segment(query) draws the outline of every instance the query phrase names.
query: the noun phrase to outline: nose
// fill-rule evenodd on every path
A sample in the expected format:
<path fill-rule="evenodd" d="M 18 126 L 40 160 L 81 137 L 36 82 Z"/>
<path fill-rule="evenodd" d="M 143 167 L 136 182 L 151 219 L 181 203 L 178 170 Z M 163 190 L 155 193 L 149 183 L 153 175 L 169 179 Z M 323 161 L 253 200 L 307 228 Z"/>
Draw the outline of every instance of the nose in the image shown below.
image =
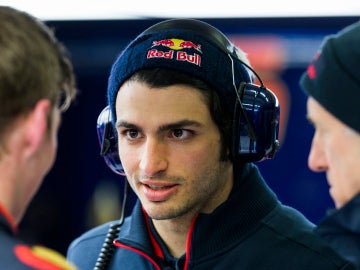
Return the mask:
<path fill-rule="evenodd" d="M 308 166 L 312 171 L 317 172 L 322 172 L 327 170 L 326 154 L 325 153 L 320 140 L 316 134 L 315 132 L 312 142 L 310 152 L 308 158 Z"/>
<path fill-rule="evenodd" d="M 162 142 L 156 139 L 151 138 L 147 138 L 145 143 L 144 143 L 141 155 L 140 166 L 139 164 L 140 169 L 145 176 L 151 177 L 157 175 L 162 172 L 166 170 L 168 166 L 167 153 L 167 149 L 166 145 Z"/>

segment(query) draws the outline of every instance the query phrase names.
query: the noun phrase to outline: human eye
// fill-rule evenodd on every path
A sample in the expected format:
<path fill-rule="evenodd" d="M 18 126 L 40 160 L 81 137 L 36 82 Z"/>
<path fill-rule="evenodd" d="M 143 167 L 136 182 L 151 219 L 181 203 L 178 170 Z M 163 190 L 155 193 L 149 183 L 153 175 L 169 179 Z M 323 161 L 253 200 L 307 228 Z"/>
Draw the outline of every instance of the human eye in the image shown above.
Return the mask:
<path fill-rule="evenodd" d="M 184 140 L 190 138 L 193 134 L 194 133 L 190 130 L 184 129 L 173 129 L 171 132 L 171 136 L 176 139 L 180 140 Z"/>
<path fill-rule="evenodd" d="M 121 131 L 122 136 L 128 139 L 129 140 L 133 141 L 138 139 L 141 138 L 141 134 L 138 130 L 134 129 L 125 129 Z"/>

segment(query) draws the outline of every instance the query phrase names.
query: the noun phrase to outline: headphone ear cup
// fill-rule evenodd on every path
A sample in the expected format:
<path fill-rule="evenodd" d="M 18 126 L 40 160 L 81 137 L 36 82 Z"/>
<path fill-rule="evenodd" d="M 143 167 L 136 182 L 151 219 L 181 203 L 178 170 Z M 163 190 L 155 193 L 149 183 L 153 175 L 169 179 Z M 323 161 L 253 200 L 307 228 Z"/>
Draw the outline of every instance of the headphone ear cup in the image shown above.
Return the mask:
<path fill-rule="evenodd" d="M 112 121 L 111 112 L 109 106 L 106 106 L 99 115 L 97 121 L 97 132 L 99 143 L 101 148 L 100 155 L 104 157 L 105 162 L 110 169 L 117 174 L 125 175 L 118 153 L 117 132 L 114 127 Z"/>
<path fill-rule="evenodd" d="M 237 99 L 235 108 L 233 138 L 233 155 L 241 161 L 248 162 L 260 161 L 274 156 L 279 147 L 278 135 L 280 110 L 277 98 L 271 91 L 264 87 L 248 83 L 243 86 L 241 93 L 241 105 Z"/>

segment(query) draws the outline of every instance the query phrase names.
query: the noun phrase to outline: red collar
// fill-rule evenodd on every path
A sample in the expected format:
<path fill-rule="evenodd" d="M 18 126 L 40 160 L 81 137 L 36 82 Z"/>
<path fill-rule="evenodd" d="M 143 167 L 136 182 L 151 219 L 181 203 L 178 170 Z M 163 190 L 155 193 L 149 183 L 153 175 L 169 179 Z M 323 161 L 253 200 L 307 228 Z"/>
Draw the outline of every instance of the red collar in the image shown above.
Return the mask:
<path fill-rule="evenodd" d="M 165 256 L 159 244 L 152 233 L 149 222 L 149 217 L 144 208 L 142 207 L 143 214 L 145 215 L 146 225 L 147 225 L 147 229 L 154 251 L 156 255 L 157 256 L 163 259 L 164 259 Z M 197 215 L 195 215 L 191 223 L 186 242 L 186 256 L 185 265 L 184 269 L 187 270 L 188 268 L 190 257 L 191 238 L 195 224 L 195 222 L 197 219 Z"/>
<path fill-rule="evenodd" d="M 163 251 L 162 251 L 160 246 L 156 240 L 153 234 L 152 233 L 149 222 L 149 217 L 143 207 L 142 209 L 143 213 L 145 216 L 146 223 L 147 227 L 148 235 L 149 233 L 150 238 L 155 254 L 162 259 L 164 259 L 165 255 L 164 257 Z"/>
<path fill-rule="evenodd" d="M 16 234 L 18 230 L 17 224 L 14 218 L 13 217 L 1 203 L 0 204 L 0 215 L 2 215 L 6 220 L 10 226 L 14 234 Z"/>

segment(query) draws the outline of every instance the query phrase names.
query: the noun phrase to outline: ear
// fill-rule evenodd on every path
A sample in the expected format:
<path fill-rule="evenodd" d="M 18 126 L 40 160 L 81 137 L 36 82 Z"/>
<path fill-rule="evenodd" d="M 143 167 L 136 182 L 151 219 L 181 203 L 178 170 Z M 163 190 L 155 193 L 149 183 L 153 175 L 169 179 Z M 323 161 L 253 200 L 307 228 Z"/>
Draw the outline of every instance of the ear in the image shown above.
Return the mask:
<path fill-rule="evenodd" d="M 26 116 L 25 132 L 27 148 L 28 153 L 31 154 L 37 151 L 41 144 L 41 143 L 47 135 L 48 129 L 48 121 L 51 109 L 51 105 L 49 100 L 41 99 L 43 100 L 38 101 L 32 111 Z"/>

